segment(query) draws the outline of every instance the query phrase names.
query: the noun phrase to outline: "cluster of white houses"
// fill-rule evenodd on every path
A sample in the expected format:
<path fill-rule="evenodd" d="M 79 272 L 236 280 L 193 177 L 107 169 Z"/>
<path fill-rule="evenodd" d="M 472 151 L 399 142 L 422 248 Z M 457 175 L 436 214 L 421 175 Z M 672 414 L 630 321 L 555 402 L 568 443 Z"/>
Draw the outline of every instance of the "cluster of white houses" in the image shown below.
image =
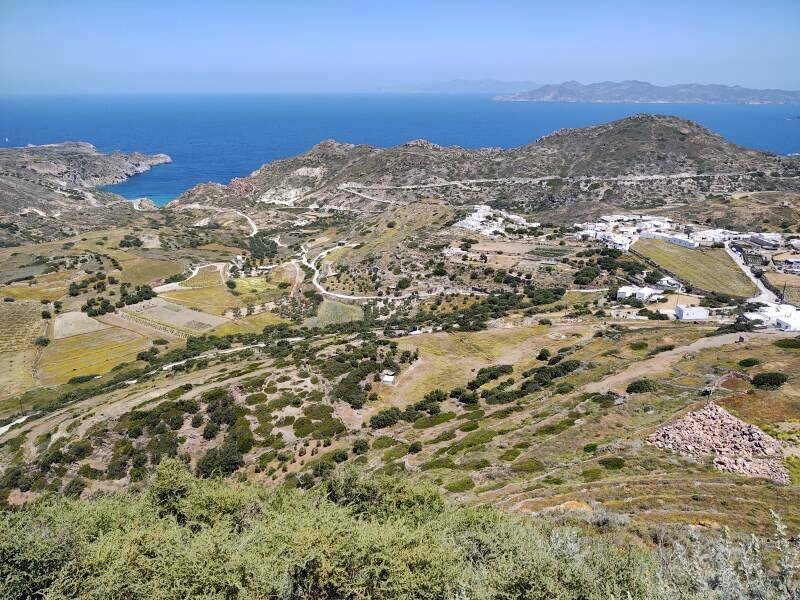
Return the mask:
<path fill-rule="evenodd" d="M 792 305 L 767 302 L 757 302 L 757 308 L 750 312 L 744 313 L 744 317 L 758 328 L 772 327 L 784 331 L 800 331 L 800 309 Z M 617 300 L 635 298 L 642 302 L 658 302 L 664 298 L 663 289 L 644 286 L 627 285 L 620 287 L 617 291 Z M 692 304 L 676 304 L 674 312 L 668 313 L 664 310 L 660 311 L 666 314 L 674 314 L 675 319 L 685 321 L 696 321 L 708 319 L 710 315 L 709 308 Z"/>
<path fill-rule="evenodd" d="M 530 222 L 522 217 L 485 205 L 474 205 L 473 212 L 454 224 L 457 227 L 477 232 L 488 237 L 503 237 L 507 236 L 506 227 L 534 228 L 533 229 L 540 227 L 541 223 L 537 222 Z"/>
<path fill-rule="evenodd" d="M 784 245 L 783 235 L 779 233 L 750 232 L 746 233 L 722 229 L 700 229 L 693 225 L 682 225 L 667 217 L 632 214 L 603 215 L 597 222 L 575 223 L 577 230 L 574 234 L 576 239 L 601 241 L 611 247 L 626 251 L 640 238 L 659 240 L 689 248 L 694 248 L 739 240 L 745 240 L 765 249 L 777 249 Z"/>
<path fill-rule="evenodd" d="M 745 313 L 743 316 L 758 327 L 774 327 L 783 331 L 800 331 L 800 311 L 795 306 L 787 304 L 767 303 L 762 302 L 758 308 L 752 312 Z"/>
<path fill-rule="evenodd" d="M 663 291 L 671 288 L 665 287 L 656 288 L 645 286 L 643 287 L 631 285 L 619 287 L 617 293 L 617 299 L 624 299 L 635 298 L 642 302 L 657 302 L 664 299 Z M 677 304 L 674 310 L 674 317 L 678 320 L 694 321 L 695 320 L 704 320 L 709 318 L 710 313 L 708 309 L 700 306 L 684 304 Z"/>

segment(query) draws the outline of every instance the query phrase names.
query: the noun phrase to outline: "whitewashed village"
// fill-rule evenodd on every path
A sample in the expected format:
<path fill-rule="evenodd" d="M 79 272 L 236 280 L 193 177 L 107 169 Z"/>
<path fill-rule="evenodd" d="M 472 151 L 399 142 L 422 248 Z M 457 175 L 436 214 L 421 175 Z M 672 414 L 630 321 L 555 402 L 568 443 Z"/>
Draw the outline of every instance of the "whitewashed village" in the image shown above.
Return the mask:
<path fill-rule="evenodd" d="M 751 299 L 754 310 L 745 312 L 744 317 L 758 328 L 772 327 L 785 331 L 800 331 L 800 309 L 782 300 L 780 292 L 769 291 L 753 270 L 753 265 L 760 265 L 759 275 L 768 269 L 794 275 L 800 274 L 800 238 L 786 239 L 782 233 L 744 232 L 722 229 L 704 229 L 694 225 L 681 223 L 666 217 L 635 214 L 602 215 L 596 222 L 575 223 L 574 237 L 579 240 L 595 240 L 627 253 L 638 239 L 653 239 L 692 249 L 708 246 L 723 248 L 753 281 L 762 293 Z M 617 299 L 635 298 L 643 302 L 656 302 L 662 299 L 665 290 L 683 292 L 683 286 L 674 278 L 666 276 L 651 287 L 621 286 L 617 292 Z M 674 308 L 674 317 L 679 320 L 705 320 L 712 315 L 707 307 L 679 304 Z"/>

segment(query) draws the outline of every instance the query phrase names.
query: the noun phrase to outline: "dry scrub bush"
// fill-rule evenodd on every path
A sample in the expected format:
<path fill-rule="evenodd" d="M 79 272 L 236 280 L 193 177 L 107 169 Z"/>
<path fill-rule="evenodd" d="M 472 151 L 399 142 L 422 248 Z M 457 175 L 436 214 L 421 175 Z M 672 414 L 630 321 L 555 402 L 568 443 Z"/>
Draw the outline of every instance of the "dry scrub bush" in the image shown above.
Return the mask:
<path fill-rule="evenodd" d="M 515 517 L 493 510 L 449 506 L 432 487 L 389 478 L 368 478 L 346 468 L 333 473 L 327 481 L 313 490 L 268 489 L 260 485 L 194 478 L 177 460 L 163 460 L 146 492 L 106 495 L 88 501 L 51 497 L 20 510 L 0 513 L 0 598 L 172 598 L 367 599 L 564 600 L 651 599 L 707 596 L 686 592 L 690 583 L 662 571 L 655 553 L 637 548 L 614 546 L 598 538 L 579 533 L 579 528 L 553 525 L 541 519 Z"/>

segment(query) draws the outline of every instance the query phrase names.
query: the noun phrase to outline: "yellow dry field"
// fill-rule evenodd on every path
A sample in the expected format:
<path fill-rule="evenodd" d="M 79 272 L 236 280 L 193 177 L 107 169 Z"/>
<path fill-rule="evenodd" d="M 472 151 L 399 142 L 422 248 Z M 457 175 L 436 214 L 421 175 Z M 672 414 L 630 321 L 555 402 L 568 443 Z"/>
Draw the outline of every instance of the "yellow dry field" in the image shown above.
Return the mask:
<path fill-rule="evenodd" d="M 381 396 L 388 404 L 402 406 L 418 400 L 431 390 L 438 388 L 446 390 L 463 385 L 473 377 L 479 368 L 498 363 L 512 364 L 520 361 L 532 359 L 542 347 L 553 344 L 553 340 L 547 337 L 548 330 L 547 326 L 534 326 L 461 333 L 442 333 L 424 334 L 403 338 L 399 343 L 400 350 L 419 350 L 419 359 L 399 375 L 394 386 L 383 387 Z"/>
<path fill-rule="evenodd" d="M 129 260 L 121 261 L 122 271 L 118 276 L 121 281 L 129 282 L 134 285 L 151 284 L 159 281 L 176 274 L 183 272 L 183 268 L 181 264 L 176 262 L 136 257 Z"/>
<path fill-rule="evenodd" d="M 148 348 L 150 344 L 148 338 L 134 332 L 116 327 L 110 327 L 102 330 L 52 341 L 43 351 L 37 367 L 40 381 L 46 385 L 55 385 L 64 383 L 74 376 L 105 373 L 121 362 L 131 362 L 135 360 L 138 353 Z"/>
<path fill-rule="evenodd" d="M 317 316 L 306 319 L 303 324 L 309 327 L 324 327 L 329 324 L 335 324 L 348 322 L 363 319 L 364 314 L 362 309 L 358 306 L 332 300 L 326 298 L 319 307 Z"/>
<path fill-rule="evenodd" d="M 64 296 L 67 291 L 67 285 L 61 282 L 55 283 L 46 283 L 29 286 L 30 285 L 18 285 L 4 286 L 0 288 L 0 296 L 13 298 L 17 300 L 24 300 L 39 301 L 43 300 L 54 301 Z"/>
<path fill-rule="evenodd" d="M 192 277 L 179 283 L 180 287 L 194 288 L 209 287 L 221 285 L 222 281 L 219 271 L 216 266 L 207 266 L 198 270 L 198 272 Z"/>
<path fill-rule="evenodd" d="M 35 382 L 32 371 L 32 366 L 35 361 L 38 350 L 29 348 L 13 352 L 6 352 L 0 353 L 0 399 L 12 398 L 35 386 Z"/>
<path fill-rule="evenodd" d="M 780 292 L 784 292 L 785 285 L 785 301 L 796 306 L 800 306 L 800 276 L 790 274 L 774 272 L 768 272 L 765 276 L 772 287 L 776 289 Z"/>
<path fill-rule="evenodd" d="M 225 310 L 243 306 L 242 301 L 238 297 L 231 294 L 225 286 L 217 286 L 174 291 L 161 294 L 159 296 L 182 305 L 215 315 L 223 315 Z"/>
<path fill-rule="evenodd" d="M 236 255 L 237 254 L 242 254 L 242 249 L 218 243 L 210 243 L 198 247 L 198 249 L 205 250 L 209 250 L 228 253 Z"/>
<path fill-rule="evenodd" d="M 115 248 L 117 244 L 122 238 L 125 232 L 116 231 L 112 232 L 98 232 L 92 237 L 87 236 L 87 241 L 77 243 L 76 248 L 81 248 L 109 255 L 119 261 L 121 268 L 121 272 L 112 271 L 120 280 L 135 285 L 152 284 L 171 276 L 183 272 L 183 265 L 178 262 L 145 258 L 131 252 Z M 109 241 L 102 241 L 100 234 L 107 235 Z M 98 241 L 102 242 L 103 246 L 98 246 Z"/>
<path fill-rule="evenodd" d="M 666 302 L 661 302 L 651 305 L 651 310 L 674 309 L 677 304 L 690 305 L 699 305 L 701 298 L 698 296 L 687 294 L 680 294 L 677 293 L 665 295 Z"/>
<path fill-rule="evenodd" d="M 0 352 L 18 352 L 29 348 L 36 337 L 42 334 L 44 330 L 44 324 L 41 318 L 42 304 L 30 302 L 2 302 L 0 306 Z"/>
<path fill-rule="evenodd" d="M 691 249 L 658 240 L 640 239 L 634 244 L 633 249 L 651 260 L 680 279 L 699 289 L 740 297 L 749 297 L 756 293 L 756 288 L 724 249 L 714 248 Z"/>
<path fill-rule="evenodd" d="M 264 327 L 277 324 L 288 323 L 287 320 L 268 311 L 244 317 L 219 326 L 214 329 L 210 333 L 217 336 L 232 335 L 240 333 L 261 333 Z"/>

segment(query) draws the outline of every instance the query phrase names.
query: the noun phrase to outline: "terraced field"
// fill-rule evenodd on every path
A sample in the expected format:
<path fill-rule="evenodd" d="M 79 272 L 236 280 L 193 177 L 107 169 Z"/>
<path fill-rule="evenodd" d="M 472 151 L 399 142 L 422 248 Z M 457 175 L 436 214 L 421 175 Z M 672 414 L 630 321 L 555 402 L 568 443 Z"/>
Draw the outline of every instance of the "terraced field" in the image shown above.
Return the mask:
<path fill-rule="evenodd" d="M 123 310 L 123 315 L 134 320 L 141 320 L 143 324 L 173 332 L 195 335 L 206 332 L 224 323 L 225 318 L 194 310 L 159 297 L 132 306 Z"/>
<path fill-rule="evenodd" d="M 332 300 L 326 298 L 319 307 L 317 316 L 306 319 L 303 324 L 309 327 L 323 327 L 329 324 L 338 323 L 344 323 L 362 319 L 364 314 L 362 309 L 358 306 Z"/>
<path fill-rule="evenodd" d="M 650 259 L 667 271 L 698 289 L 739 297 L 750 297 L 758 291 L 750 280 L 723 249 L 715 248 L 691 249 L 658 240 L 640 239 L 633 245 L 633 250 Z"/>
<path fill-rule="evenodd" d="M 280 297 L 289 293 L 294 280 L 294 272 L 292 268 L 278 267 L 270 272 L 268 276 L 249 277 L 236 279 L 236 290 L 240 295 L 240 300 L 243 305 L 251 304 L 255 305 L 273 301 Z"/>
<path fill-rule="evenodd" d="M 239 297 L 232 295 L 223 285 L 216 286 L 173 291 L 161 294 L 159 296 L 182 305 L 215 315 L 223 315 L 226 310 L 244 306 Z"/>
<path fill-rule="evenodd" d="M 2 326 L 0 330 L 0 353 L 18 351 L 30 347 L 35 338 L 43 332 L 43 321 L 41 317 L 42 306 L 38 303 L 28 302 L 2 302 L 0 306 L 0 322 Z"/>
<path fill-rule="evenodd" d="M 106 325 L 88 316 L 83 312 L 77 311 L 71 311 L 54 316 L 53 322 L 53 339 L 59 339 L 75 335 L 79 335 L 106 328 Z"/>
<path fill-rule="evenodd" d="M 35 386 L 36 382 L 33 376 L 32 366 L 35 362 L 39 351 L 32 348 L 28 348 L 14 352 L 6 352 L 0 353 L 0 400 L 8 399 L 22 393 Z M 16 410 L 17 406 L 12 405 L 10 410 Z"/>
<path fill-rule="evenodd" d="M 119 363 L 134 361 L 137 354 L 151 346 L 148 338 L 130 331 L 116 327 L 110 327 L 105 329 L 52 341 L 44 350 L 38 365 L 39 378 L 46 385 L 61 384 L 78 375 L 101 374 L 110 370 Z"/>
<path fill-rule="evenodd" d="M 120 275 L 121 280 L 128 282 L 134 285 L 151 284 L 168 277 L 183 272 L 183 266 L 177 262 L 136 257 L 122 262 L 122 271 Z"/>
<path fill-rule="evenodd" d="M 25 300 L 38 301 L 43 300 L 54 301 L 64 296 L 67 291 L 67 285 L 62 280 L 61 282 L 45 283 L 33 285 L 21 285 L 19 284 L 7 286 L 0 288 L 0 297 L 9 297 L 18 300 Z"/>
<path fill-rule="evenodd" d="M 288 322 L 287 320 L 268 311 L 265 311 L 225 323 L 215 328 L 211 333 L 218 336 L 229 335 L 240 333 L 260 333 L 264 327 Z"/>
<path fill-rule="evenodd" d="M 751 369 L 755 372 L 775 370 L 794 374 L 800 366 L 800 351 L 776 348 L 770 336 L 760 336 L 745 344 L 730 343 L 695 353 L 679 354 L 659 368 L 647 368 L 646 375 L 657 382 L 657 392 L 628 395 L 619 402 L 605 396 L 583 392 L 585 383 L 602 382 L 605 374 L 658 360 L 646 357 L 649 350 L 668 340 L 681 347 L 693 339 L 705 339 L 700 329 L 665 326 L 627 332 L 615 339 L 582 339 L 567 357 L 593 366 L 558 380 L 567 392 L 552 387 L 510 405 L 469 407 L 447 400 L 441 404 L 441 413 L 421 424 L 396 426 L 390 435 L 405 446 L 419 440 L 424 450 L 406 461 L 465 502 L 496 505 L 511 511 L 529 513 L 572 503 L 593 511 L 587 500 L 599 501 L 606 509 L 636 514 L 638 519 L 659 524 L 684 523 L 713 527 L 732 526 L 766 533 L 772 527 L 769 507 L 776 509 L 791 527 L 800 526 L 800 515 L 788 508 L 800 501 L 800 487 L 785 487 L 718 473 L 708 462 L 692 463 L 671 452 L 659 450 L 642 441 L 659 424 L 706 402 L 703 392 L 713 373 L 742 368 L 737 363 L 745 357 L 760 356 L 764 363 Z M 438 379 L 439 388 L 458 386 L 472 373 L 469 362 L 478 363 L 476 352 L 453 345 L 452 339 L 434 345 L 421 336 L 420 360 L 398 378 L 398 386 L 391 392 L 403 407 L 401 397 L 417 398 L 422 391 L 408 385 L 421 377 Z M 800 382 L 793 378 L 779 392 L 756 390 L 747 382 L 739 392 L 720 388 L 718 401 L 750 422 L 778 429 L 800 418 Z M 432 362 L 428 357 L 437 349 L 443 349 L 441 360 Z M 513 377 L 517 377 L 526 363 L 524 359 L 514 365 Z M 384 456 L 387 468 L 396 462 L 396 453 Z M 534 347 L 548 340 L 540 336 L 532 339 Z M 468 364 L 460 373 L 448 366 Z M 513 358 L 504 354 L 497 362 L 512 362 Z M 473 346 L 486 347 L 485 343 L 473 341 Z"/>

